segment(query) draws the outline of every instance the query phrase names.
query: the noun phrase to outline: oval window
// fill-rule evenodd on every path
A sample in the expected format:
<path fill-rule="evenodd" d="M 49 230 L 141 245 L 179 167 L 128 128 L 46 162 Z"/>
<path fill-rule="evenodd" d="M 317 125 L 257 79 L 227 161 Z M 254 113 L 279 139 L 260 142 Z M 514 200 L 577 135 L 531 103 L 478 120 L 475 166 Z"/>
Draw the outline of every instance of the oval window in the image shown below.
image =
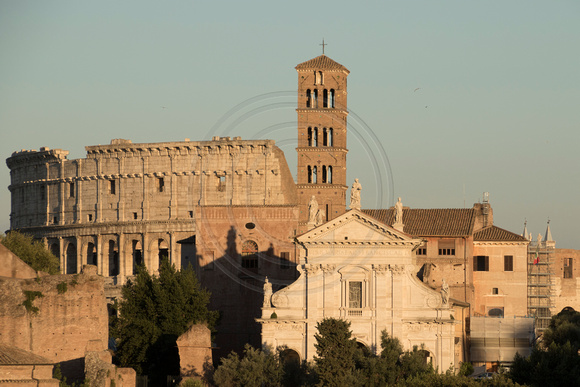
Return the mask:
<path fill-rule="evenodd" d="M 255 224 L 251 222 L 247 223 L 246 223 L 245 227 L 248 229 L 250 229 L 250 230 L 255 228 Z"/>

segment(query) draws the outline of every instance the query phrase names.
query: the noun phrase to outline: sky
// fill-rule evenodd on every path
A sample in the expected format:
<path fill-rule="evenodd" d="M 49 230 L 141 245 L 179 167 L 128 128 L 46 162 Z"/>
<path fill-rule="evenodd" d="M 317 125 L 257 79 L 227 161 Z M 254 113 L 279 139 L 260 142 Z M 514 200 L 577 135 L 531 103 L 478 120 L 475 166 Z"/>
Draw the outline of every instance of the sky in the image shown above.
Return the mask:
<path fill-rule="evenodd" d="M 20 149 L 58 148 L 70 151 L 69 159 L 85 158 L 85 146 L 111 143 L 111 139 L 126 138 L 135 143 L 210 139 L 214 135 L 274 139 L 285 152 L 291 171 L 296 174 L 296 65 L 321 54 L 324 38 L 326 55 L 350 69 L 348 80 L 348 180 L 361 179 L 363 208 L 390 208 L 400 195 L 404 205 L 414 208 L 469 208 L 488 192 L 496 226 L 520 234 L 525 221 L 534 237 L 545 232 L 548 219 L 557 247 L 580 249 L 580 151 L 580 1 L 560 1 L 390 1 L 220 1 L 12 1 L 0 0 L 0 155 L 5 159 Z M 0 231 L 9 229 L 10 200 L 8 167 L 0 168 Z"/>

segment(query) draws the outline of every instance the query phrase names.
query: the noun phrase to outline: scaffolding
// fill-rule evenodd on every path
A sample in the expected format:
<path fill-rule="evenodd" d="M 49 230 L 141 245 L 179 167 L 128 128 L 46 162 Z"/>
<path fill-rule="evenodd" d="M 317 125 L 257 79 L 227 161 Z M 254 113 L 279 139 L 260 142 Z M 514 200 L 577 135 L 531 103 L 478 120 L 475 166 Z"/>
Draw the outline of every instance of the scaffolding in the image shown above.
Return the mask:
<path fill-rule="evenodd" d="M 536 242 L 532 241 L 528 246 L 528 315 L 535 318 L 536 333 L 540 334 L 548 327 L 551 319 L 551 313 L 550 308 L 553 307 L 553 284 L 552 277 L 554 274 L 552 268 L 555 256 L 555 243 L 551 241 L 542 241 Z"/>

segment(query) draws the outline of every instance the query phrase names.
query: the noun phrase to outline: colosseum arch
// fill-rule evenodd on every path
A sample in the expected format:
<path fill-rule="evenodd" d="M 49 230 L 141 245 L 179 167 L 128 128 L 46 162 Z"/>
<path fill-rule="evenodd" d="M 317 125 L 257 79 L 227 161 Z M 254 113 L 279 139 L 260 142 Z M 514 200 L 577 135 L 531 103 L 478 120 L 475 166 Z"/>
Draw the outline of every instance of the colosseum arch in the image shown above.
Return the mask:
<path fill-rule="evenodd" d="M 77 254 L 77 248 L 75 243 L 73 242 L 69 242 L 66 248 L 66 256 L 65 254 L 66 260 L 66 274 L 76 274 L 77 272 L 77 263 L 78 259 Z"/>

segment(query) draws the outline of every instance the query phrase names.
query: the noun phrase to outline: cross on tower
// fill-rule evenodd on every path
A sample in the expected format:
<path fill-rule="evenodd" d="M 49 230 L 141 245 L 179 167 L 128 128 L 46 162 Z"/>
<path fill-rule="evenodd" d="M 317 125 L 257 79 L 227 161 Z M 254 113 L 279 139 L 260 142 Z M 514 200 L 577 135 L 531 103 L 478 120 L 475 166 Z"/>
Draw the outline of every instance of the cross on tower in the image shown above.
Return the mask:
<path fill-rule="evenodd" d="M 320 44 L 322 47 L 322 53 L 324 56 L 325 51 L 324 53 L 325 49 L 325 45 L 328 45 L 324 43 L 324 39 L 323 37 L 322 44 Z"/>

